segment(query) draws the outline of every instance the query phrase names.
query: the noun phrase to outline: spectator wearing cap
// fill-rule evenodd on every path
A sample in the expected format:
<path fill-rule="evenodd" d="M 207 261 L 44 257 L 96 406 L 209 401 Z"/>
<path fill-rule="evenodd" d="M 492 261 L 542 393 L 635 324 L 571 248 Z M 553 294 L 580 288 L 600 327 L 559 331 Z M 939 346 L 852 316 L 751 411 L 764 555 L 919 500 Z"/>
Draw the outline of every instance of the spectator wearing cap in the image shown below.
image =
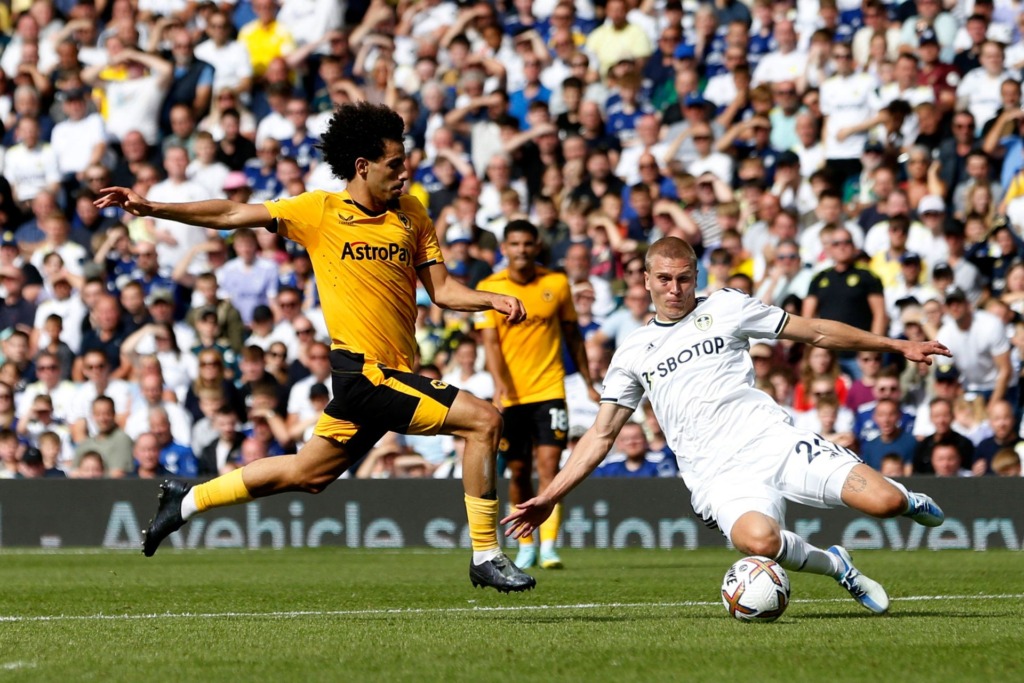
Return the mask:
<path fill-rule="evenodd" d="M 249 326 L 250 332 L 246 340 L 246 345 L 254 345 L 258 346 L 266 351 L 275 340 L 271 336 L 274 331 L 274 316 L 269 306 L 265 305 L 258 305 L 253 311 L 252 319 Z"/>
<path fill-rule="evenodd" d="M 910 219 L 905 215 L 896 215 L 886 221 L 888 233 L 888 248 L 875 252 L 870 261 L 870 269 L 881 280 L 883 287 L 890 288 L 900 283 L 901 267 L 904 263 L 904 257 L 918 265 L 918 275 L 920 275 L 922 260 L 920 254 L 910 251 L 907 246 L 908 235 L 910 228 Z M 905 286 L 916 286 L 917 280 Z"/>
<path fill-rule="evenodd" d="M 218 274 L 219 289 L 230 300 L 241 315 L 243 322 L 247 325 L 251 323 L 253 312 L 256 306 L 269 304 L 278 292 L 278 276 L 276 264 L 258 256 L 258 245 L 256 237 L 252 230 L 244 229 L 235 231 L 232 244 L 236 257 L 224 264 Z"/>
<path fill-rule="evenodd" d="M 606 22 L 590 33 L 585 44 L 586 50 L 597 57 L 600 73 L 605 76 L 611 67 L 624 59 L 643 60 L 650 56 L 653 50 L 650 40 L 642 28 L 629 22 L 627 15 L 628 8 L 625 0 L 608 0 L 605 9 Z"/>
<path fill-rule="evenodd" d="M 915 4 L 917 13 L 904 21 L 900 31 L 900 47 L 918 48 L 919 44 L 919 37 L 926 29 L 931 29 L 935 34 L 942 51 L 942 60 L 948 63 L 953 59 L 953 45 L 957 29 L 957 22 L 949 13 L 945 12 L 939 0 L 918 0 Z"/>
<path fill-rule="evenodd" d="M 58 167 L 66 187 L 77 186 L 85 169 L 91 165 L 101 163 L 107 148 L 107 134 L 105 125 L 99 113 L 94 112 L 90 113 L 87 106 L 88 90 L 83 86 L 76 86 L 70 89 L 58 93 L 66 118 L 54 126 L 50 143 L 57 156 Z"/>
<path fill-rule="evenodd" d="M 925 85 L 933 89 L 941 117 L 954 110 L 956 103 L 956 88 L 959 83 L 961 73 L 951 64 L 940 59 L 941 47 L 934 29 L 927 28 L 918 35 L 919 46 L 917 52 L 920 62 L 918 80 L 921 85 Z M 889 45 L 898 45 L 898 41 Z"/>
<path fill-rule="evenodd" d="M 919 307 L 921 303 L 940 296 L 938 291 L 929 283 L 922 278 L 924 271 L 923 261 L 919 254 L 907 251 L 899 257 L 899 271 L 894 282 L 889 286 L 885 288 L 886 308 L 891 320 L 890 333 L 896 335 L 903 333 L 903 312 L 908 304 L 913 304 Z"/>
<path fill-rule="evenodd" d="M 982 296 L 985 284 L 985 279 L 978 267 L 967 258 L 966 251 L 965 227 L 963 223 L 957 220 L 946 220 L 943 225 L 942 230 L 947 249 L 946 263 L 952 268 L 954 283 L 967 294 L 969 300 L 973 303 L 977 303 Z"/>
<path fill-rule="evenodd" d="M 1010 267 L 1024 256 L 1024 242 L 1006 221 L 998 221 L 991 229 L 987 243 L 983 243 L 973 246 L 967 257 L 976 263 L 980 261 L 990 269 L 987 274 L 989 281 L 989 289 L 990 293 L 997 296 L 1001 294 L 1005 286 L 1006 275 Z"/>
<path fill-rule="evenodd" d="M 1009 344 L 1004 323 L 997 317 L 986 311 L 973 309 L 964 291 L 954 286 L 945 292 L 946 318 L 938 333 L 938 339 L 950 349 L 961 376 L 964 388 L 967 392 L 979 395 L 990 404 L 1001 399 L 1016 404 L 1018 389 L 1018 381 L 1012 370 Z"/>
<path fill-rule="evenodd" d="M 859 173 L 861 165 L 860 159 L 867 139 L 865 132 L 850 132 L 865 121 L 872 118 L 876 84 L 874 77 L 868 74 L 855 72 L 850 45 L 843 43 L 835 43 L 832 48 L 832 57 L 836 65 L 836 73 L 822 84 L 820 92 L 821 111 L 824 117 L 823 132 L 822 136 L 828 168 L 841 183 Z"/>
<path fill-rule="evenodd" d="M 445 236 L 445 242 L 448 248 L 445 257 L 445 261 L 450 267 L 459 264 L 463 264 L 465 268 L 465 275 L 467 286 L 473 288 L 483 279 L 492 273 L 491 267 L 485 262 L 473 256 L 470 252 L 472 241 L 471 233 L 458 225 L 450 225 L 446 231 Z"/>
<path fill-rule="evenodd" d="M 38 448 L 30 446 L 22 453 L 19 462 L 16 477 L 18 479 L 38 479 L 64 476 L 63 473 L 57 474 L 58 470 L 51 474 L 51 471 L 46 468 L 41 452 Z"/>

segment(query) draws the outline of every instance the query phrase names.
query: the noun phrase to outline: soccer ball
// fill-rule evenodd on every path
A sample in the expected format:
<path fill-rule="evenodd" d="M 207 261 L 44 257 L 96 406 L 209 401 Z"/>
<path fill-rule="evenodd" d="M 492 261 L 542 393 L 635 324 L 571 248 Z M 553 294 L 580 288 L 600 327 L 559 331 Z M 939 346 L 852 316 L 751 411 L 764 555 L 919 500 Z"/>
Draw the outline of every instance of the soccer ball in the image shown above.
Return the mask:
<path fill-rule="evenodd" d="M 724 576 L 721 592 L 723 603 L 730 615 L 737 619 L 745 621 L 770 622 L 776 620 L 784 613 L 790 598 L 790 582 L 786 571 L 774 560 L 759 556 L 744 557 L 731 566 Z"/>

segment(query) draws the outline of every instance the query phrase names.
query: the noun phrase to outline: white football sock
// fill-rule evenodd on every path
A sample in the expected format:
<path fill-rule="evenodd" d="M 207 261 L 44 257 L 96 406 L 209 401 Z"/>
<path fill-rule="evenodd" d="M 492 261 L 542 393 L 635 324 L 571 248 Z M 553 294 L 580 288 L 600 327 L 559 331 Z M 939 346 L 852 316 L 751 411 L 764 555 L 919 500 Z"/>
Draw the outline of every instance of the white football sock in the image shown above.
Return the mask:
<path fill-rule="evenodd" d="M 907 510 L 904 511 L 904 513 L 909 512 L 911 507 L 910 495 L 908 489 L 902 484 L 888 477 L 885 477 L 886 480 L 900 491 L 904 496 L 907 500 Z"/>
<path fill-rule="evenodd" d="M 782 538 L 782 546 L 776 560 L 785 569 L 835 577 L 841 575 L 843 568 L 838 557 L 806 542 L 799 536 L 791 531 L 783 530 L 781 534 Z"/>
<path fill-rule="evenodd" d="M 473 551 L 473 565 L 480 565 L 493 559 L 499 555 L 501 551 L 497 548 L 494 549 L 481 551 Z"/>
<path fill-rule="evenodd" d="M 190 517 L 196 514 L 198 510 L 195 498 L 195 488 L 191 488 L 185 495 L 182 500 L 180 513 L 183 520 L 188 521 Z"/>

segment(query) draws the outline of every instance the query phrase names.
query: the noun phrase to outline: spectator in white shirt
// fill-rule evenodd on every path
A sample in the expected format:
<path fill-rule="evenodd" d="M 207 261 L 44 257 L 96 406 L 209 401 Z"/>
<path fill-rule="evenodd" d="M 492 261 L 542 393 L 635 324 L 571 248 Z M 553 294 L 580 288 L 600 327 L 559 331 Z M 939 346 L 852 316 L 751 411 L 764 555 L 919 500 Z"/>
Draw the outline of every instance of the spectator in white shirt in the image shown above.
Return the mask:
<path fill-rule="evenodd" d="M 3 159 L 3 174 L 10 184 L 16 201 L 25 206 L 43 189 L 56 193 L 60 185 L 60 175 L 56 155 L 51 146 L 40 140 L 40 126 L 36 117 L 24 116 L 18 121 L 15 134 L 17 143 L 8 149 Z"/>
<path fill-rule="evenodd" d="M 1000 95 L 1002 83 L 1012 76 L 1004 69 L 1004 50 L 1001 44 L 987 39 L 981 46 L 980 59 L 981 66 L 966 73 L 957 88 L 957 97 L 959 108 L 966 108 L 974 116 L 976 125 L 976 134 L 980 135 L 986 123 L 993 119 L 1002 104 Z"/>

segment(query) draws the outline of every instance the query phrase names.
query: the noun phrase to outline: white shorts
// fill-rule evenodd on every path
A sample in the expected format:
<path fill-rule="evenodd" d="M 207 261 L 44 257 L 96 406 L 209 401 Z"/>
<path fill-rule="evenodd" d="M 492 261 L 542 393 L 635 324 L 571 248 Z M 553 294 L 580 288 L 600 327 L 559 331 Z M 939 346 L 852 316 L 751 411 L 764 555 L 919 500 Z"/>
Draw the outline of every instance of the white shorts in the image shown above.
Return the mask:
<path fill-rule="evenodd" d="M 779 424 L 769 428 L 765 433 L 745 446 L 733 456 L 734 466 L 721 470 L 707 482 L 691 482 L 693 507 L 709 526 L 717 525 L 726 537 L 730 539 L 732 526 L 745 512 L 760 512 L 776 520 L 783 528 L 787 500 L 815 507 L 825 508 L 843 506 L 841 491 L 850 470 L 862 461 L 856 454 L 827 440 L 816 433 L 786 424 Z"/>

